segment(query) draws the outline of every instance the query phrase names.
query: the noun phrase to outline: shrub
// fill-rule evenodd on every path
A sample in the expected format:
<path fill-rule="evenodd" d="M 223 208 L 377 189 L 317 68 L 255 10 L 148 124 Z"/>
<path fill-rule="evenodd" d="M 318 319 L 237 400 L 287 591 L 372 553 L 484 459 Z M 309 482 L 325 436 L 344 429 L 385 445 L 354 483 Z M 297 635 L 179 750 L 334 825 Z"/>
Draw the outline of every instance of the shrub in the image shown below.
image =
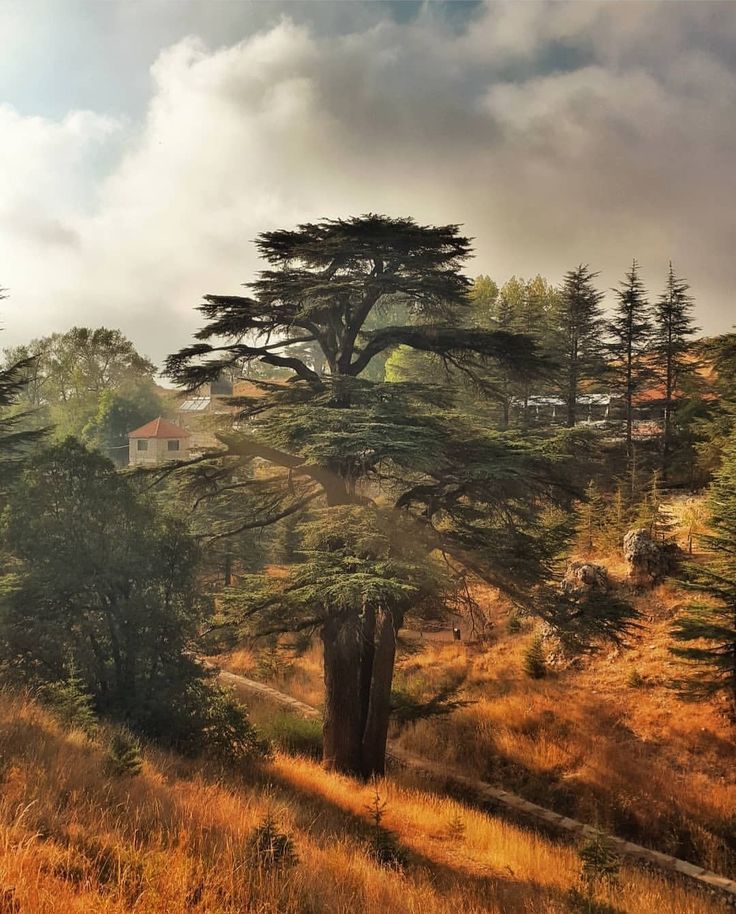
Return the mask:
<path fill-rule="evenodd" d="M 512 612 L 508 618 L 506 626 L 508 634 L 519 634 L 523 629 L 523 623 L 520 615 L 516 612 Z"/>
<path fill-rule="evenodd" d="M 644 676 L 636 669 L 629 670 L 627 677 L 626 682 L 629 687 L 637 689 L 643 688 L 646 683 Z"/>
<path fill-rule="evenodd" d="M 213 682 L 210 675 L 202 672 L 198 678 L 189 678 L 179 690 L 173 684 L 150 705 L 147 713 L 140 721 L 140 729 L 147 735 L 171 746 L 183 754 L 193 756 L 204 754 L 223 762 L 250 760 L 267 755 L 268 747 L 248 718 L 247 713 L 230 692 Z"/>
<path fill-rule="evenodd" d="M 298 860 L 293 839 L 289 834 L 280 830 L 271 811 L 269 811 L 259 823 L 249 836 L 248 845 L 249 855 L 257 865 L 266 869 L 282 868 L 294 865 Z"/>
<path fill-rule="evenodd" d="M 542 645 L 542 640 L 541 636 L 536 636 L 525 651 L 523 659 L 523 669 L 527 676 L 534 679 L 540 679 L 545 677 L 547 670 L 546 661 Z"/>

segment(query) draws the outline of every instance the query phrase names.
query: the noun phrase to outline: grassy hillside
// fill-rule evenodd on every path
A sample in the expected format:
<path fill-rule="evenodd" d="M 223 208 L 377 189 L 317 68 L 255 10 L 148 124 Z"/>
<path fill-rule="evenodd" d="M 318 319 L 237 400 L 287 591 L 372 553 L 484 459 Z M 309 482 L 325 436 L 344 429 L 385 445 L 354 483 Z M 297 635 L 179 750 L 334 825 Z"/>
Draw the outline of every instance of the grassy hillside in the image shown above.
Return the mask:
<path fill-rule="evenodd" d="M 523 674 L 523 654 L 533 638 L 534 624 L 527 620 L 509 630 L 509 610 L 488 592 L 478 595 L 494 623 L 492 642 L 482 645 L 424 639 L 420 653 L 405 653 L 398 665 L 397 683 L 419 697 L 430 695 L 449 682 L 463 682 L 463 695 L 474 703 L 446 718 L 423 721 L 393 735 L 401 746 L 456 770 L 503 786 L 533 801 L 730 876 L 736 875 L 736 786 L 733 781 L 734 742 L 732 729 L 717 703 L 686 704 L 668 687 L 680 668 L 669 652 L 668 629 L 685 595 L 672 585 L 665 585 L 634 597 L 642 614 L 642 629 L 621 648 L 609 647 L 572 665 L 549 666 L 547 677 L 536 681 Z M 304 701 L 317 705 L 321 702 L 321 666 L 317 647 L 298 659 L 266 650 L 254 654 L 244 649 L 225 658 L 229 669 L 269 680 Z M 614 576 L 624 569 L 612 567 Z"/>
<path fill-rule="evenodd" d="M 149 749 L 138 777 L 111 776 L 105 762 L 105 731 L 93 745 L 77 732 L 65 732 L 34 702 L 4 693 L 0 713 L 0 753 L 3 761 L 0 809 L 0 911 L 16 914 L 99 914 L 193 914 L 342 914 L 400 912 L 475 914 L 561 914 L 572 910 L 567 893 L 576 883 L 580 864 L 575 851 L 416 788 L 384 782 L 377 786 L 386 808 L 384 824 L 395 833 L 408 861 L 403 872 L 379 866 L 369 854 L 371 834 L 366 808 L 373 798 L 373 787 L 330 775 L 308 760 L 277 756 L 260 769 L 235 776 Z M 636 914 L 714 914 L 725 909 L 718 900 L 637 870 L 625 869 L 601 911 Z M 292 837 L 299 860 L 293 866 L 271 868 L 250 848 L 253 829 L 270 813 L 278 827 Z"/>

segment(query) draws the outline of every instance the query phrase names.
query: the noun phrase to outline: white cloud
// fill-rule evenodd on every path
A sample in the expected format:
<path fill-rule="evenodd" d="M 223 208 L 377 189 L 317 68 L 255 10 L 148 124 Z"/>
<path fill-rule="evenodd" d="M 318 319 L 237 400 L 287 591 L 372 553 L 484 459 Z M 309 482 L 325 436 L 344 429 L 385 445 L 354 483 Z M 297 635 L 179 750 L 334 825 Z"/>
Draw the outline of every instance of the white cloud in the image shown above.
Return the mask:
<path fill-rule="evenodd" d="M 460 221 L 475 238 L 478 257 L 473 267 L 498 276 L 542 271 L 554 278 L 582 259 L 603 270 L 602 283 L 613 285 L 636 254 L 656 291 L 670 255 L 690 278 L 702 304 L 701 321 L 710 331 L 730 325 L 730 288 L 734 281 L 732 214 L 736 79 L 727 58 L 707 41 L 686 42 L 691 30 L 707 37 L 719 28 L 692 11 L 626 4 L 510 4 L 493 7 L 464 33 L 450 34 L 431 16 L 407 25 L 385 22 L 343 37 L 321 37 L 287 19 L 231 47 L 211 50 L 194 37 L 163 50 L 152 70 L 152 95 L 144 122 L 133 126 L 90 113 L 75 112 L 58 122 L 23 116 L 0 107 L 0 169 L 13 180 L 0 189 L 0 278 L 14 296 L 5 307 L 6 342 L 82 322 L 119 326 L 156 359 L 187 342 L 198 319 L 192 309 L 204 291 L 236 291 L 258 268 L 251 241 L 259 231 L 318 217 L 377 211 L 435 222 Z M 578 66 L 560 56 L 559 42 L 581 52 Z M 654 51 L 658 36 L 676 60 Z"/>

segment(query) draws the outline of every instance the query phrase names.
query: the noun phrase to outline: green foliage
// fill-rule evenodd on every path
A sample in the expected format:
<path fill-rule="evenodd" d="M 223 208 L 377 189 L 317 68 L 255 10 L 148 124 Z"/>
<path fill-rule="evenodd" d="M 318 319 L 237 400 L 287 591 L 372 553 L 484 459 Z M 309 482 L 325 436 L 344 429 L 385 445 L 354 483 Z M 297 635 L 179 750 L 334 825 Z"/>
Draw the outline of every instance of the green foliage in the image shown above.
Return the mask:
<path fill-rule="evenodd" d="M 193 657 L 190 646 L 209 610 L 199 591 L 197 579 L 198 548 L 179 521 L 167 516 L 135 493 L 130 483 L 108 460 L 71 439 L 36 454 L 18 481 L 6 511 L 6 541 L 18 564 L 17 585 L 5 599 L 0 625 L 0 647 L 6 664 L 15 675 L 31 681 L 54 681 L 64 677 L 69 658 L 92 698 L 97 712 L 123 720 L 150 737 L 192 752 L 231 749 L 237 756 L 254 743 L 242 710 L 212 685 L 211 676 Z"/>
<path fill-rule="evenodd" d="M 247 851 L 250 858 L 258 867 L 267 870 L 282 869 L 295 865 L 298 861 L 295 844 L 291 836 L 280 829 L 272 812 L 269 811 L 250 834 L 247 844 Z"/>
<path fill-rule="evenodd" d="M 259 648 L 256 653 L 254 672 L 255 678 L 268 682 L 282 679 L 286 677 L 292 668 L 294 658 L 293 651 L 287 646 L 279 643 L 278 639 L 274 637 L 271 643 Z"/>
<path fill-rule="evenodd" d="M 91 739 L 97 733 L 98 719 L 94 709 L 94 701 L 93 697 L 86 688 L 84 683 L 72 665 L 65 679 L 50 683 L 44 690 L 45 696 L 57 718 L 66 726 L 80 730 Z"/>
<path fill-rule="evenodd" d="M 524 625 L 521 615 L 516 611 L 512 611 L 508 617 L 506 627 L 508 634 L 518 634 L 523 631 Z"/>
<path fill-rule="evenodd" d="M 43 420 L 54 426 L 57 439 L 62 440 L 69 435 L 80 436 L 86 424 L 93 421 L 103 392 L 119 390 L 153 377 L 156 369 L 150 361 L 137 353 L 131 342 L 117 329 L 74 327 L 68 331 L 33 340 L 30 344 L 6 352 L 6 360 L 26 362 L 25 385 L 21 401 L 23 408 L 38 410 Z"/>
<path fill-rule="evenodd" d="M 465 823 L 458 813 L 455 813 L 448 823 L 446 831 L 447 836 L 450 840 L 461 841 L 465 838 L 466 827 Z"/>
<path fill-rule="evenodd" d="M 553 337 L 558 367 L 558 385 L 566 404 L 566 424 L 572 428 L 577 420 L 577 406 L 581 383 L 594 380 L 600 376 L 604 326 L 600 304 L 603 297 L 593 284 L 597 274 L 590 271 L 587 265 L 582 264 L 566 273 L 555 307 Z"/>
<path fill-rule="evenodd" d="M 457 710 L 468 706 L 472 702 L 458 697 L 462 684 L 451 684 L 442 687 L 428 698 L 421 699 L 416 696 L 412 690 L 404 688 L 394 688 L 391 693 L 391 712 L 393 720 L 400 725 L 404 725 L 415 722 L 448 715 Z"/>
<path fill-rule="evenodd" d="M 650 311 L 644 287 L 639 275 L 639 265 L 635 259 L 624 280 L 615 291 L 616 304 L 612 319 L 608 325 L 610 362 L 608 366 L 609 384 L 613 392 L 623 400 L 625 408 L 627 455 L 632 457 L 632 426 L 635 397 L 651 378 L 651 369 L 646 358 L 652 331 Z"/>
<path fill-rule="evenodd" d="M 603 835 L 598 835 L 584 842 L 577 852 L 581 862 L 580 878 L 588 895 L 592 896 L 600 885 L 615 885 L 618 880 L 621 864 L 620 859 Z"/>
<path fill-rule="evenodd" d="M 214 484 L 242 496 L 241 522 L 229 531 L 260 528 L 309 511 L 310 522 L 299 550 L 303 557 L 288 580 L 255 575 L 241 577 L 222 602 L 222 621 L 260 633 L 320 630 L 324 645 L 327 689 L 325 753 L 331 764 L 355 771 L 357 754 L 366 756 L 364 774 L 382 770 L 396 634 L 407 612 L 439 614 L 452 588 L 432 555 L 443 553 L 454 568 L 470 570 L 521 601 L 529 601 L 531 587 L 547 577 L 569 531 L 563 519 L 548 524 L 549 504 L 570 507 L 581 441 L 545 442 L 489 431 L 488 417 L 477 404 L 482 395 L 508 411 L 510 397 L 504 378 L 530 382 L 548 367 L 531 337 L 478 321 L 469 280 L 460 272 L 470 248 L 457 226 L 419 226 L 412 220 L 370 215 L 301 225 L 292 231 L 266 232 L 256 242 L 267 266 L 250 286 L 251 296 L 207 296 L 200 309 L 207 320 L 195 343 L 167 359 L 167 371 L 179 384 L 192 388 L 230 368 L 247 372 L 253 363 L 289 371 L 290 383 L 259 382 L 266 396 L 243 405 L 243 416 L 258 420 L 221 439 L 228 449 L 217 462 L 223 474 Z M 442 366 L 442 374 L 386 381 L 394 369 L 371 369 L 402 346 Z M 522 319 L 531 325 L 534 308 L 549 312 L 550 288 L 536 279 L 524 294 Z M 234 486 L 226 476 L 228 467 L 263 460 L 272 470 Z M 214 478 L 210 467 L 198 480 L 210 498 Z M 329 726 L 339 704 L 341 727 Z M 279 344 L 258 345 L 269 333 Z"/>
<path fill-rule="evenodd" d="M 547 673 L 547 667 L 545 654 L 543 648 L 543 641 L 541 636 L 535 636 L 530 643 L 524 653 L 522 666 L 525 673 L 529 678 L 536 679 L 540 679 L 545 677 Z"/>
<path fill-rule="evenodd" d="M 693 665 L 693 673 L 677 684 L 683 694 L 698 698 L 721 693 L 728 699 L 732 714 L 736 715 L 736 441 L 732 440 L 709 495 L 710 533 L 699 538 L 709 554 L 703 561 L 687 565 L 683 573 L 683 584 L 696 595 L 673 627 L 672 634 L 677 644 L 673 649 L 674 654 Z"/>
<path fill-rule="evenodd" d="M 406 853 L 397 840 L 394 834 L 382 825 L 388 802 L 381 797 L 378 786 L 378 782 L 374 781 L 374 792 L 370 803 L 365 807 L 368 812 L 371 826 L 368 848 L 369 856 L 381 867 L 397 870 L 403 870 L 408 862 Z"/>
<path fill-rule="evenodd" d="M 82 429 L 82 438 L 89 444 L 95 447 L 119 464 L 127 464 L 128 433 L 163 412 L 163 404 L 151 378 L 144 378 L 135 382 L 127 382 L 121 389 L 107 388 L 101 392 L 95 413 Z"/>
<path fill-rule="evenodd" d="M 114 731 L 109 744 L 107 754 L 107 761 L 108 767 L 112 774 L 118 777 L 128 776 L 133 777 L 141 773 L 143 761 L 140 742 L 130 731 L 124 728 L 119 728 Z"/>
<path fill-rule="evenodd" d="M 670 470 L 676 414 L 683 408 L 683 393 L 687 376 L 692 376 L 696 365 L 691 355 L 691 339 L 696 330 L 692 317 L 693 300 L 689 293 L 689 285 L 684 279 L 677 277 L 670 262 L 665 289 L 655 305 L 652 350 L 656 376 L 662 387 L 664 415 L 664 425 L 662 443 L 662 468 L 665 478 Z"/>
<path fill-rule="evenodd" d="M 6 494 L 5 488 L 17 471 L 30 446 L 37 442 L 43 436 L 44 430 L 27 425 L 33 417 L 33 411 L 18 406 L 26 392 L 28 376 L 36 363 L 27 353 L 18 353 L 17 356 L 8 355 L 6 350 L 6 365 L 0 368 L 0 497 Z M 0 300 L 6 297 L 0 288 Z"/>
<path fill-rule="evenodd" d="M 671 523 L 664 511 L 664 499 L 661 488 L 662 473 L 656 469 L 651 475 L 648 487 L 643 493 L 636 511 L 635 524 L 646 529 L 653 538 L 662 540 L 666 538 L 671 529 Z"/>
<path fill-rule="evenodd" d="M 602 533 L 605 528 L 605 522 L 604 509 L 606 500 L 595 482 L 591 480 L 586 487 L 584 500 L 582 501 L 578 510 L 578 535 L 582 549 L 590 555 L 601 545 Z"/>
<path fill-rule="evenodd" d="M 320 721 L 298 717 L 287 712 L 281 712 L 270 716 L 260 724 L 260 729 L 264 738 L 273 742 L 279 748 L 290 754 L 300 755 L 312 758 L 320 758 L 322 750 L 322 725 Z"/>

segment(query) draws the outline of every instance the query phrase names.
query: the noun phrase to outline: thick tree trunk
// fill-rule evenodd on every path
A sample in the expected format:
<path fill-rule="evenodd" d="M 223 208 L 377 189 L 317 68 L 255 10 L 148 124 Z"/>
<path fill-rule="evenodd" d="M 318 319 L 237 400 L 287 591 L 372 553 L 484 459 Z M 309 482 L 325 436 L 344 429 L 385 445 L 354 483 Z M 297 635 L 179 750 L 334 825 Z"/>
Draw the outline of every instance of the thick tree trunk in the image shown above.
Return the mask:
<path fill-rule="evenodd" d="M 329 620 L 323 627 L 325 695 L 323 738 L 323 763 L 326 768 L 366 778 L 384 773 L 386 746 L 391 708 L 390 704 L 396 648 L 396 634 L 400 624 L 389 611 L 366 607 L 359 616 Z"/>
<path fill-rule="evenodd" d="M 360 673 L 360 648 L 359 619 L 329 619 L 323 627 L 325 699 L 323 733 L 323 762 L 326 768 L 352 774 L 360 773 L 361 769 L 361 717 L 359 679 Z"/>
<path fill-rule="evenodd" d="M 360 661 L 359 684 L 360 718 L 360 734 L 364 733 L 368 718 L 375 654 L 376 614 L 374 607 L 365 605 L 361 616 L 360 647 L 361 652 Z"/>
<path fill-rule="evenodd" d="M 385 757 L 390 714 L 390 703 L 396 647 L 396 625 L 393 615 L 388 611 L 380 609 L 376 621 L 376 634 L 368 713 L 362 740 L 362 775 L 366 778 L 376 775 L 383 775 L 385 771 Z"/>

